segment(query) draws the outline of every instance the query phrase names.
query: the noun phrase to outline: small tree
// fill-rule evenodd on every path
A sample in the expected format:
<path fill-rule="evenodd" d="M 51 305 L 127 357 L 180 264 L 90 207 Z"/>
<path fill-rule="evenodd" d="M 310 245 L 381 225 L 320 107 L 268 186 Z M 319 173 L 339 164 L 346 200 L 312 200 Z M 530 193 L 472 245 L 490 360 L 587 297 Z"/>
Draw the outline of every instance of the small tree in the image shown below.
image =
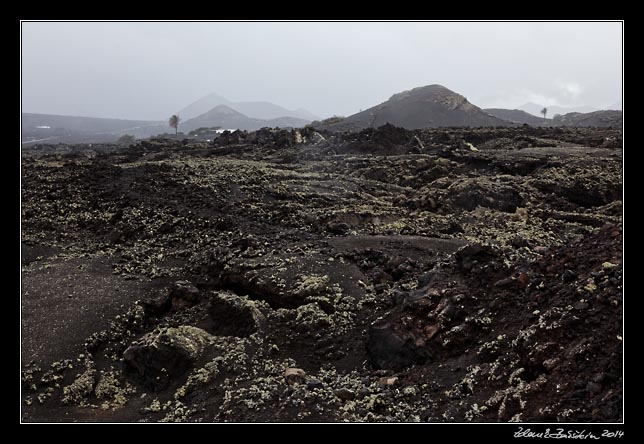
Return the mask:
<path fill-rule="evenodd" d="M 541 111 L 541 115 L 542 113 L 544 117 L 544 119 L 546 119 L 547 109 L 545 106 Z"/>
<path fill-rule="evenodd" d="M 180 117 L 177 115 L 172 115 L 169 120 L 169 125 L 170 127 L 175 129 L 175 135 L 177 135 L 178 131 L 178 126 L 180 121 Z"/>

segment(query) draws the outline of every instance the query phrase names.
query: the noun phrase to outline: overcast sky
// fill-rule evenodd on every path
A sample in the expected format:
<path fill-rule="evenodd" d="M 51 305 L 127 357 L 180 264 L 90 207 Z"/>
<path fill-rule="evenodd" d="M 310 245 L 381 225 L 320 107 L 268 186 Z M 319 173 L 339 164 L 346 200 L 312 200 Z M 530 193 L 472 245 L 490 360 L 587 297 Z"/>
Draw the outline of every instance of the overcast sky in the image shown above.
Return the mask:
<path fill-rule="evenodd" d="M 440 84 L 465 96 L 477 106 L 515 108 L 527 102 L 548 106 L 590 105 L 602 109 L 621 100 L 622 76 L 622 24 L 618 22 L 584 23 L 485 23 L 413 22 L 270 23 L 260 22 L 160 23 L 22 22 L 22 112 L 31 112 L 136 119 L 166 120 L 168 116 L 203 96 L 214 92 L 233 101 L 269 101 L 291 109 L 302 107 L 322 117 L 351 114 L 387 100 L 392 94 L 418 86 Z"/>

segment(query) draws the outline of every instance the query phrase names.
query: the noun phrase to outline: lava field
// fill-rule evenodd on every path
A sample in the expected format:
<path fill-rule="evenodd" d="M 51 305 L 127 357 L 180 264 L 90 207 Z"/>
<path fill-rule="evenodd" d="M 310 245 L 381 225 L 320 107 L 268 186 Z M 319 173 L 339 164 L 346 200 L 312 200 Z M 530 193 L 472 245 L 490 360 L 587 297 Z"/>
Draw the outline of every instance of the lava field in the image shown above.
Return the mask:
<path fill-rule="evenodd" d="M 23 149 L 21 161 L 21 346 L 22 422 L 619 422 L 623 420 L 623 208 L 622 132 L 616 129 L 527 127 L 407 130 L 387 125 L 354 133 L 333 133 L 311 129 L 226 132 L 212 142 L 166 139 L 142 140 L 133 145 L 38 145 Z"/>

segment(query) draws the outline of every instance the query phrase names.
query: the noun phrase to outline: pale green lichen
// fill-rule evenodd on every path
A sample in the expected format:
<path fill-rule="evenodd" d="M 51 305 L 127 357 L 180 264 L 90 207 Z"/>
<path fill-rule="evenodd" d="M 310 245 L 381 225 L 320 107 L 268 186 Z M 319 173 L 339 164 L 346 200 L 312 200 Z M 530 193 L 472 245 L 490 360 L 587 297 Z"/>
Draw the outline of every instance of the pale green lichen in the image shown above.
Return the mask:
<path fill-rule="evenodd" d="M 66 405 L 72 404 L 77 405 L 83 405 L 87 403 L 87 398 L 93 391 L 96 380 L 96 371 L 92 363 L 88 363 L 85 371 L 81 374 L 77 376 L 73 383 L 63 388 L 63 395 L 62 402 Z"/>
<path fill-rule="evenodd" d="M 161 404 L 158 398 L 154 398 L 156 399 L 153 399 L 148 407 L 144 408 L 144 411 L 149 412 L 154 412 L 152 413 L 160 412 L 162 408 Z"/>
<path fill-rule="evenodd" d="M 173 422 L 177 423 L 182 422 L 186 422 L 190 416 L 194 413 L 194 410 L 190 408 L 179 400 L 175 400 L 173 405 L 165 406 L 164 410 L 167 410 L 167 414 L 159 422 Z"/>
<path fill-rule="evenodd" d="M 294 322 L 299 331 L 305 332 L 315 330 L 322 328 L 333 327 L 333 320 L 321 309 L 317 303 L 311 303 L 300 306 L 296 310 L 296 317 Z"/>
<path fill-rule="evenodd" d="M 591 292 L 597 290 L 597 286 L 593 278 L 588 278 L 586 285 L 583 288 L 588 291 Z"/>
<path fill-rule="evenodd" d="M 226 357 L 219 356 L 204 365 L 203 367 L 193 370 L 185 384 L 180 387 L 174 394 L 174 398 L 178 400 L 199 387 L 204 386 L 211 382 L 220 372 L 219 366 L 223 364 L 230 368 L 230 364 L 226 365 Z"/>
<path fill-rule="evenodd" d="M 124 406 L 127 402 L 128 396 L 137 392 L 132 385 L 127 382 L 123 384 L 118 380 L 117 375 L 113 370 L 108 372 L 101 372 L 98 381 L 94 390 L 97 399 L 104 401 L 101 406 L 105 410 L 110 409 L 110 408 L 115 410 Z"/>
<path fill-rule="evenodd" d="M 329 282 L 329 275 L 300 275 L 293 290 L 293 295 L 300 297 L 304 297 L 323 293 L 326 289 Z"/>

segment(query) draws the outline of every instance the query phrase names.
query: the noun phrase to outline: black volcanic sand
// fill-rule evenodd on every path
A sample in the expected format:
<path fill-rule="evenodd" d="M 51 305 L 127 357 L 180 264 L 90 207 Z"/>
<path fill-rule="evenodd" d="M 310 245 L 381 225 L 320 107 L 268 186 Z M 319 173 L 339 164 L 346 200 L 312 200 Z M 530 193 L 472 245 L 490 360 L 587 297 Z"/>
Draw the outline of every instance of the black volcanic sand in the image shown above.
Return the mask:
<path fill-rule="evenodd" d="M 27 422 L 290 421 L 445 422 L 617 422 L 623 419 L 622 404 L 622 135 L 618 130 L 545 128 L 453 129 L 409 131 L 389 126 L 343 135 L 305 129 L 226 133 L 213 143 L 150 139 L 127 148 L 41 145 L 22 150 L 22 420 Z"/>

